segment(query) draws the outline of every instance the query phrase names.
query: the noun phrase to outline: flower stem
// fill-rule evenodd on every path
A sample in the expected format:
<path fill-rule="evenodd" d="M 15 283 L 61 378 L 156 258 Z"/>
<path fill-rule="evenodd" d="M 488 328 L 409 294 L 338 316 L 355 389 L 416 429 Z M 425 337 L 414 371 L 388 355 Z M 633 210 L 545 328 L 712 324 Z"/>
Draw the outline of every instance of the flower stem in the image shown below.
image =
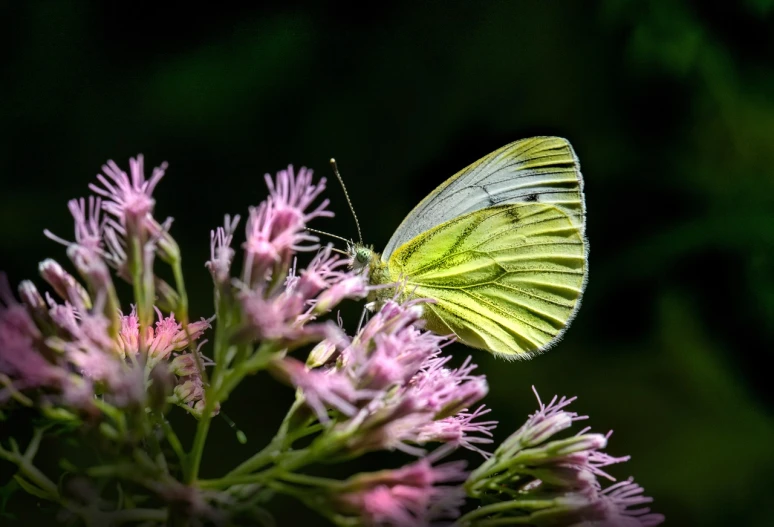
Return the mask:
<path fill-rule="evenodd" d="M 330 487 L 342 483 L 338 480 L 295 473 L 289 473 L 281 476 L 282 479 L 288 482 L 314 487 Z"/>
<path fill-rule="evenodd" d="M 297 399 L 291 407 L 283 420 L 277 433 L 270 443 L 264 448 L 226 474 L 226 477 L 248 474 L 263 467 L 292 445 L 292 443 L 298 439 L 317 432 L 322 429 L 322 425 L 307 426 L 291 434 L 288 434 L 289 425 L 290 421 L 298 408 L 302 405 L 303 401 Z"/>
<path fill-rule="evenodd" d="M 222 478 L 210 480 L 199 480 L 199 486 L 202 488 L 219 489 L 239 484 L 244 484 L 259 483 L 285 476 L 289 473 L 313 462 L 320 458 L 320 453 L 313 449 L 306 448 L 298 451 L 286 452 L 280 455 L 275 458 L 278 462 L 272 467 L 260 472 L 251 474 L 237 473 L 228 475 Z M 271 457 L 271 452 L 268 448 L 263 450 Z"/>
<path fill-rule="evenodd" d="M 274 355 L 278 349 L 276 345 L 272 343 L 263 343 L 255 353 L 249 358 L 239 363 L 231 370 L 224 374 L 222 383 L 219 383 L 217 394 L 218 400 L 225 400 L 233 389 L 239 384 L 246 375 L 255 373 L 265 368 L 274 359 Z"/>
<path fill-rule="evenodd" d="M 0 458 L 4 459 L 17 466 L 20 474 L 28 481 L 34 484 L 48 496 L 45 497 L 51 501 L 59 502 L 64 505 L 64 501 L 60 497 L 57 485 L 33 464 L 33 460 L 41 441 L 44 429 L 40 428 L 36 428 L 26 452 L 23 455 L 14 441 L 11 445 L 11 451 L 6 450 L 0 445 Z"/>
<path fill-rule="evenodd" d="M 492 527 L 508 525 L 534 525 L 534 520 L 530 518 L 532 517 L 527 516 L 523 517 L 506 517 L 487 519 L 475 522 L 475 527 Z M 464 526 L 472 524 L 466 523 L 461 519 L 458 521 L 458 525 Z"/>
<path fill-rule="evenodd" d="M 176 258 L 172 266 L 173 273 L 176 287 L 179 298 L 178 311 L 177 315 L 179 316 L 181 321 L 188 322 L 188 299 L 184 281 L 184 277 L 182 269 L 182 263 L 180 258 Z"/>
<path fill-rule="evenodd" d="M 171 425 L 163 416 L 160 420 L 161 426 L 165 434 L 167 441 L 175 453 L 182 466 L 185 466 L 186 454 L 178 437 Z"/>
<path fill-rule="evenodd" d="M 188 463 L 185 478 L 186 483 L 191 483 L 197 480 L 205 443 L 212 418 L 213 410 L 217 402 L 215 390 L 209 386 L 205 386 L 205 406 L 201 417 L 197 424 L 197 427 L 191 451 L 188 455 L 187 459 Z"/>
<path fill-rule="evenodd" d="M 457 522 L 461 525 L 470 525 L 472 520 L 484 517 L 493 514 L 519 509 L 530 511 L 544 509 L 550 507 L 554 504 L 554 500 L 540 500 L 518 499 L 502 502 L 498 502 L 482 506 L 462 516 Z M 530 523 L 530 513 L 520 517 L 509 516 L 504 518 L 488 519 L 475 522 L 474 526 L 479 527 L 485 525 L 512 525 Z"/>
<path fill-rule="evenodd" d="M 205 407 L 198 423 L 193 445 L 188 457 L 188 470 L 186 476 L 186 482 L 191 483 L 197 479 L 204 447 L 212 418 L 212 412 L 220 401 L 226 399 L 231 391 L 246 375 L 262 369 L 271 361 L 275 346 L 270 344 L 263 344 L 253 357 L 240 364 L 225 377 L 223 383 L 217 389 L 211 385 L 205 385 Z"/>

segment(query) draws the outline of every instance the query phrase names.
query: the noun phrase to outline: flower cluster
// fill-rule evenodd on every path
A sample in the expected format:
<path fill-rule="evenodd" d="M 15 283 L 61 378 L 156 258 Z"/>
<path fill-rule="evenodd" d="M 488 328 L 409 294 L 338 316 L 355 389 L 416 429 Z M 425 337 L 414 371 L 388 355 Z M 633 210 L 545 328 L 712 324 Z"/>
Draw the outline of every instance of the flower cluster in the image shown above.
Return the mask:
<path fill-rule="evenodd" d="M 488 387 L 484 377 L 471 374 L 476 367 L 467 359 L 459 368 L 448 368 L 450 356 L 441 356 L 441 347 L 449 340 L 419 329 L 422 306 L 419 302 L 400 305 L 390 301 L 383 306 L 351 341 L 337 343 L 325 342 L 321 345 L 330 350 L 326 365 L 311 369 L 295 358 L 288 357 L 273 364 L 300 390 L 300 394 L 321 422 L 329 424 L 328 433 L 338 438 L 349 452 L 363 452 L 382 449 L 398 449 L 420 456 L 426 451 L 416 445 L 439 442 L 467 447 L 484 453 L 474 444 L 489 443 L 495 421 L 477 422 L 473 420 L 487 412 L 482 407 L 472 413 L 466 411 L 486 395 Z M 329 409 L 336 411 L 329 417 Z"/>
<path fill-rule="evenodd" d="M 554 398 L 547 404 L 543 404 L 535 391 L 540 410 L 530 416 L 526 423 L 499 446 L 493 456 L 472 472 L 465 485 L 470 495 L 484 501 L 495 501 L 496 505 L 485 505 L 465 516 L 463 525 L 487 524 L 488 520 L 498 519 L 501 523 L 526 524 L 538 526 L 549 525 L 620 527 L 651 527 L 663 522 L 664 516 L 650 512 L 649 508 L 630 508 L 651 502 L 651 498 L 643 496 L 643 489 L 631 480 L 620 482 L 603 489 L 598 479 L 615 480 L 602 469 L 610 465 L 627 461 L 628 457 L 613 457 L 601 450 L 606 447 L 610 434 L 590 433 L 588 427 L 567 438 L 555 438 L 576 421 L 588 419 L 566 409 L 576 398 Z"/>
<path fill-rule="evenodd" d="M 4 274 L 0 276 L 0 418 L 20 405 L 39 409 L 44 425 L 34 429 L 24 451 L 13 438 L 0 438 L 0 459 L 16 464 L 19 487 L 91 524 L 271 524 L 267 510 L 275 493 L 293 496 L 337 525 L 372 527 L 425 527 L 446 521 L 456 525 L 655 526 L 664 518 L 638 506 L 651 501 L 631 479 L 602 488 L 606 466 L 627 460 L 602 453 L 609 437 L 583 430 L 573 437 L 557 437 L 582 417 L 565 409 L 572 399 L 553 400 L 529 418 L 526 424 L 490 453 L 496 421 L 486 419 L 491 410 L 481 404 L 489 386 L 469 357 L 457 362 L 443 349 L 453 340 L 422 329 L 427 300 L 384 301 L 351 336 L 330 316 L 344 300 L 363 300 L 371 289 L 366 271 L 352 268 L 333 246 L 322 246 L 307 225 L 313 220 L 333 216 L 321 196 L 326 180 L 314 181 L 311 170 L 289 168 L 265 179 L 270 195 L 248 213 L 239 272 L 231 272 L 238 251 L 232 248 L 240 218 L 231 215 L 211 233 L 209 269 L 214 285 L 214 317 L 190 320 L 179 246 L 170 233 L 172 219 L 155 220 L 153 192 L 168 168 L 165 162 L 146 180 L 142 155 L 130 160 L 129 174 L 110 160 L 90 188 L 98 195 L 68 202 L 75 224 L 73 242 L 46 231 L 47 236 L 65 245 L 75 275 L 50 258 L 39 264 L 40 274 L 50 291 L 41 293 L 30 280 L 20 283 L 17 300 Z M 237 385 L 263 371 L 295 389 L 295 400 L 271 442 L 220 477 L 202 478 L 200 468 L 212 419 L 220 412 Z M 63 423 L 61 434 L 98 453 L 99 463 L 62 461 L 71 482 L 63 487 L 64 471 L 52 478 L 33 463 L 47 429 Z M 356 459 L 385 450 L 407 459 L 401 466 L 331 480 L 309 473 L 312 466 Z M 167 414 L 181 409 L 197 419 L 193 437 L 179 437 Z M 464 461 L 446 460 L 461 449 L 472 451 L 484 462 L 470 473 Z M 121 303 L 114 277 L 130 284 L 133 301 Z M 159 265 L 171 270 L 172 282 L 160 278 Z"/>
<path fill-rule="evenodd" d="M 423 459 L 400 468 L 373 473 L 358 474 L 327 490 L 328 498 L 338 516 L 357 518 L 366 525 L 385 525 L 404 526 L 427 525 L 438 520 L 454 520 L 459 517 L 459 512 L 464 502 L 464 491 L 459 483 L 465 480 L 464 462 L 452 462 L 433 466 L 428 459 Z"/>
<path fill-rule="evenodd" d="M 61 300 L 48 293 L 43 297 L 31 281 L 22 282 L 19 289 L 23 305 L 16 302 L 5 283 L 3 297 L 5 308 L 0 312 L 1 353 L 0 368 L 6 387 L 4 392 L 29 405 L 32 401 L 23 392 L 31 388 L 46 388 L 34 394 L 49 404 L 53 401 L 72 412 L 95 412 L 95 403 L 107 401 L 120 407 L 130 404 L 143 405 L 151 382 L 150 373 L 156 365 L 167 362 L 173 352 L 180 352 L 193 345 L 210 326 L 208 321 L 178 323 L 173 312 L 166 316 L 153 304 L 157 284 L 162 284 L 153 271 L 153 256 L 160 255 L 173 262 L 176 244 L 152 215 L 154 202 L 150 194 L 165 172 L 163 168 L 156 168 L 150 181 L 144 179 L 142 155 L 130 161 L 131 178 L 111 161 L 102 168 L 107 176 L 97 176 L 105 188 L 92 186 L 105 200 L 95 197 L 69 201 L 69 209 L 75 221 L 74 241 L 68 242 L 46 231 L 48 236 L 67 246 L 67 254 L 85 285 L 52 259 L 43 260 L 39 267 L 41 276 Z M 119 276 L 133 283 L 139 293 L 129 315 L 123 315 L 109 269 L 112 265 Z M 202 398 L 200 389 L 198 395 L 174 401 L 192 406 Z M 158 319 L 154 327 L 150 324 L 154 311 Z M 187 378 L 180 377 L 179 384 L 187 383 Z"/>

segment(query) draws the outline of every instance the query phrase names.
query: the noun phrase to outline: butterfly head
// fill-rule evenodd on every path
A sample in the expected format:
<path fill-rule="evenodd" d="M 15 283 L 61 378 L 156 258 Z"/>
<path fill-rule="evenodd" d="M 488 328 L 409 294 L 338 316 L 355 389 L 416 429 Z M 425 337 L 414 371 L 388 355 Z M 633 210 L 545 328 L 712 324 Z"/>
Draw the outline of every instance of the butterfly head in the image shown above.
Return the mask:
<path fill-rule="evenodd" d="M 348 246 L 349 264 L 351 269 L 357 271 L 361 271 L 369 267 L 376 254 L 373 249 L 373 247 L 368 246 L 358 243 L 353 243 Z"/>

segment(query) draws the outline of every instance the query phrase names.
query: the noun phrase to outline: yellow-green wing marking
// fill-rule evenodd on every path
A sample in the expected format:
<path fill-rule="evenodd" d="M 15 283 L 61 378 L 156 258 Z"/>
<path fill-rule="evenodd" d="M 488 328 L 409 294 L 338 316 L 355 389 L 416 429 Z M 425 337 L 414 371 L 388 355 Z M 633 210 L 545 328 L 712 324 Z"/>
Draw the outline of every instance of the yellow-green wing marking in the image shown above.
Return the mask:
<path fill-rule="evenodd" d="M 490 207 L 454 218 L 419 235 L 397 248 L 389 259 L 388 268 L 392 280 L 406 279 L 406 291 L 418 298 L 431 298 L 436 301 L 425 305 L 428 328 L 439 334 L 454 334 L 465 344 L 511 358 L 523 358 L 544 350 L 559 338 L 576 312 L 586 281 L 586 249 L 584 236 L 573 217 L 555 205 L 540 203 L 517 203 Z"/>
<path fill-rule="evenodd" d="M 568 215 L 584 235 L 585 229 L 585 210 L 583 194 L 583 183 L 578 160 L 569 142 L 565 139 L 557 137 L 534 137 L 513 142 L 476 161 L 447 180 L 418 204 L 406 217 L 387 244 L 382 256 L 386 262 L 397 248 L 419 235 L 456 217 L 493 206 L 524 202 L 553 204 Z"/>

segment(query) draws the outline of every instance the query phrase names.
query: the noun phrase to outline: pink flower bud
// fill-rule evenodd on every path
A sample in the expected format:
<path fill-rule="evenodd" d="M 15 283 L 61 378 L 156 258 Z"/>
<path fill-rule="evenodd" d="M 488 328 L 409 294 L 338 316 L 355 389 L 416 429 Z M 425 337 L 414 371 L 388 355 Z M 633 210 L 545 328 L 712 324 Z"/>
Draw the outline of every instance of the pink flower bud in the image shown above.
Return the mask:
<path fill-rule="evenodd" d="M 86 291 L 80 283 L 76 281 L 74 277 L 68 273 L 55 261 L 51 259 L 46 259 L 39 264 L 39 271 L 41 275 L 57 293 L 62 298 L 74 304 L 90 308 L 92 304 L 91 299 Z"/>

